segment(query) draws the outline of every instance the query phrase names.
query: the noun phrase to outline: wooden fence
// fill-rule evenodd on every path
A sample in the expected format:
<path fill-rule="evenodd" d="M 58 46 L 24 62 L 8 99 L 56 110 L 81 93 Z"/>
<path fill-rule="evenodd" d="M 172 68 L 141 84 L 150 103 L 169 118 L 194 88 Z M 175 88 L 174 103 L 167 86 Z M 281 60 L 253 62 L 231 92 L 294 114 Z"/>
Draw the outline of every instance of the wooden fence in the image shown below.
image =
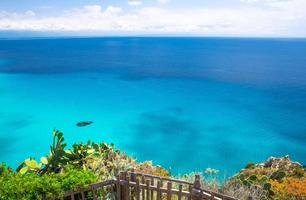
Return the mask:
<path fill-rule="evenodd" d="M 152 175 L 133 172 L 122 172 L 113 180 L 109 180 L 90 185 L 88 187 L 75 191 L 70 191 L 65 193 L 61 200 L 237 200 L 237 199 L 201 188 L 200 175 L 195 175 L 194 183 L 192 183 L 185 181 L 162 177 Z"/>

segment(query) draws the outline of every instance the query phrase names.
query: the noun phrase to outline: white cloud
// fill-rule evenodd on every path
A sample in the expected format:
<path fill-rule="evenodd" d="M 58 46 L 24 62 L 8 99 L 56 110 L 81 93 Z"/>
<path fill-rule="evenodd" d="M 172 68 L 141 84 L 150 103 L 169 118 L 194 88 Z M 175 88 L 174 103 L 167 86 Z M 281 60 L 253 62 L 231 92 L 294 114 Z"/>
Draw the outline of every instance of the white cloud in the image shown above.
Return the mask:
<path fill-rule="evenodd" d="M 33 11 L 29 10 L 23 13 L 8 12 L 4 11 L 0 11 L 0 20 L 3 19 L 16 19 L 23 18 L 34 17 L 36 15 Z"/>
<path fill-rule="evenodd" d="M 33 11 L 29 10 L 25 12 L 25 15 L 28 16 L 34 17 L 36 15 Z"/>
<path fill-rule="evenodd" d="M 46 17 L 42 17 L 31 11 L 23 13 L 12 13 L 0 11 L 0 30 L 19 30 L 42 31 L 67 31 L 100 32 L 133 33 L 137 34 L 141 33 L 182 34 L 216 35 L 259 36 L 306 36 L 306 14 L 304 10 L 306 9 L 306 0 L 295 0 L 293 1 L 281 2 L 275 3 L 275 9 L 270 9 L 254 6 L 243 6 L 239 8 L 202 8 L 173 10 L 154 7 L 140 7 L 130 10 L 124 10 L 118 7 L 110 6 L 103 8 L 99 5 L 89 5 L 79 8 L 68 10 L 59 15 Z"/>

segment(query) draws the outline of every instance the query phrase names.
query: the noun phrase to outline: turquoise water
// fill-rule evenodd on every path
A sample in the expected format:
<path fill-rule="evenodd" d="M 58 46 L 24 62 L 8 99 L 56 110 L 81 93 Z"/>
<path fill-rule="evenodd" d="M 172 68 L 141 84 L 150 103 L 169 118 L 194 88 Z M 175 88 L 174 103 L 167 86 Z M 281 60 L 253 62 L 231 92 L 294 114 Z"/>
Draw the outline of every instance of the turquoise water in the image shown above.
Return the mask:
<path fill-rule="evenodd" d="M 229 175 L 240 169 L 249 161 L 261 161 L 272 155 L 277 156 L 290 154 L 293 159 L 305 163 L 306 146 L 306 40 L 248 39 L 183 38 L 83 38 L 85 39 L 0 40 L 0 160 L 15 166 L 22 160 L 30 156 L 38 158 L 47 153 L 52 137 L 52 129 L 56 128 L 64 132 L 66 141 L 70 144 L 74 142 L 92 140 L 113 143 L 118 147 L 141 160 L 151 160 L 168 168 L 174 173 L 183 173 L 210 167 L 220 169 L 221 173 Z M 94 120 L 92 125 L 81 128 L 74 125 L 81 120 Z"/>

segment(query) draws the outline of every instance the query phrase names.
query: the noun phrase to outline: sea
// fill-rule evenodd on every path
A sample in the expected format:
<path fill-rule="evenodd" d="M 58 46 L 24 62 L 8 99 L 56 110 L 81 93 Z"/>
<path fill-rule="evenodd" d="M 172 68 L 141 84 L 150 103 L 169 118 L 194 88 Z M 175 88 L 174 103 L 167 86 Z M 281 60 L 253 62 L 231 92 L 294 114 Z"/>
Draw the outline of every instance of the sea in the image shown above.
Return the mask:
<path fill-rule="evenodd" d="M 76 142 L 94 141 L 112 143 L 119 149 L 134 157 L 139 161 L 151 160 L 154 164 L 163 166 L 176 175 L 195 171 L 202 172 L 207 168 L 218 169 L 223 177 L 233 175 L 249 162 L 261 162 L 272 156 L 282 156 L 289 155 L 291 159 L 306 164 L 306 39 L 274 38 L 220 38 L 198 37 L 109 37 L 73 38 L 0 38 L 0 161 L 14 168 L 26 158 L 32 157 L 37 159 L 49 153 L 49 149 L 52 142 L 52 131 L 56 129 L 62 131 L 69 147 Z M 82 121 L 94 121 L 90 125 L 82 127 L 75 125 Z"/>

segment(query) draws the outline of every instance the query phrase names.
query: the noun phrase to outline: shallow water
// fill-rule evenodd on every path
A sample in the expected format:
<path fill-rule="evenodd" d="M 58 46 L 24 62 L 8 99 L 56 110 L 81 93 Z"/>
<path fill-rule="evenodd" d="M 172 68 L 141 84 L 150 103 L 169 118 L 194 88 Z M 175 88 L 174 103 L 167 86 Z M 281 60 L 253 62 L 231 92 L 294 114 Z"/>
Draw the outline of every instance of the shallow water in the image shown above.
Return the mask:
<path fill-rule="evenodd" d="M 261 161 L 272 155 L 290 155 L 293 159 L 306 163 L 306 102 L 306 40 L 299 39 L 237 39 L 215 38 L 96 38 L 70 39 L 54 39 L 0 40 L 0 143 L 1 147 L 0 160 L 15 166 L 22 160 L 30 156 L 39 157 L 47 153 L 52 137 L 52 129 L 57 128 L 64 132 L 66 141 L 70 144 L 74 142 L 88 140 L 112 142 L 118 147 L 141 160 L 152 160 L 156 163 L 171 169 L 173 173 L 182 173 L 211 167 L 219 169 L 221 173 L 229 175 L 240 169 L 249 161 Z M 95 121 L 92 125 L 80 128 L 74 124 L 83 120 Z"/>

